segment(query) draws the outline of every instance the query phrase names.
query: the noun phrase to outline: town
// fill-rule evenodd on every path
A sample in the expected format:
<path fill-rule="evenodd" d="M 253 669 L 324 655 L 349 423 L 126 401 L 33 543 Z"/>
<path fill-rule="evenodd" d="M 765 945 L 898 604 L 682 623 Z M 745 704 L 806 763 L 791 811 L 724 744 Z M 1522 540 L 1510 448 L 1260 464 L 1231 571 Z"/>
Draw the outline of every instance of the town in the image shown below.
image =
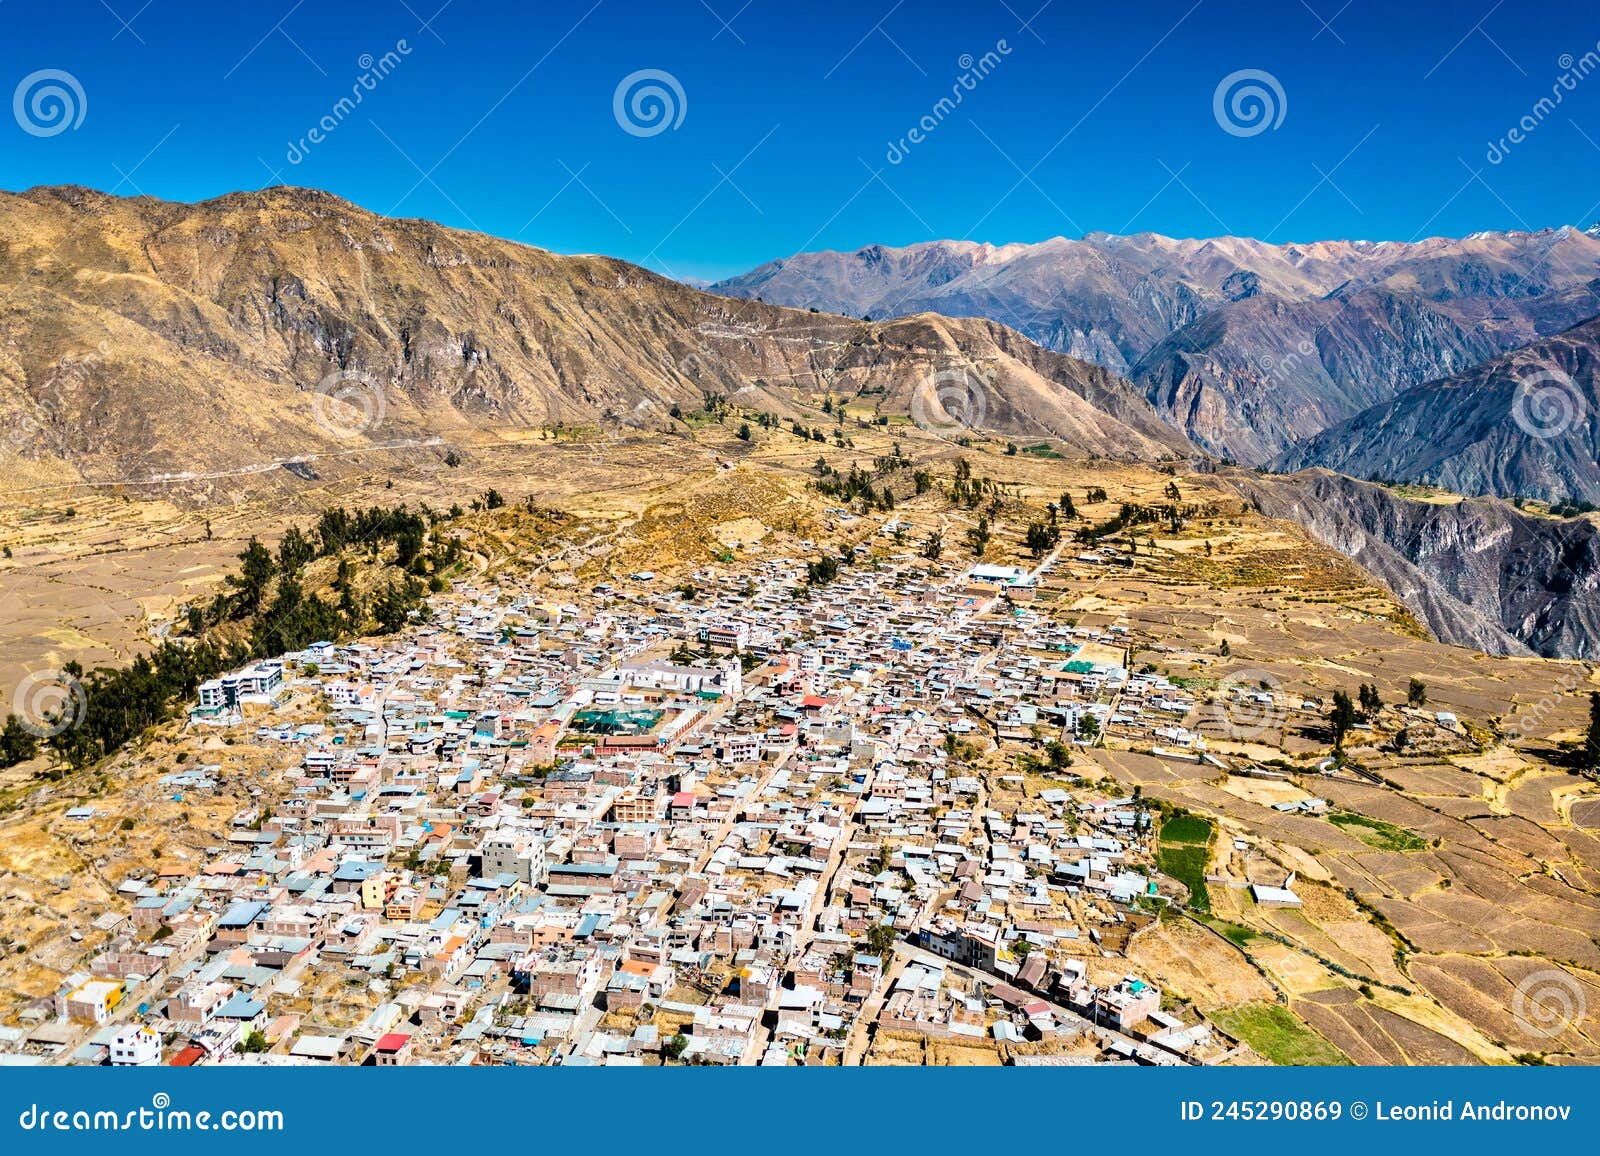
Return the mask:
<path fill-rule="evenodd" d="M 1193 721 L 1202 705 L 1164 677 L 1129 671 L 1127 624 L 1068 627 L 1032 608 L 1065 546 L 1034 566 L 934 567 L 907 551 L 869 568 L 818 569 L 798 559 L 755 560 L 741 573 L 700 571 L 675 585 L 648 571 L 554 602 L 496 584 L 461 584 L 400 637 L 345 645 L 321 643 L 204 683 L 186 726 L 216 752 L 241 732 L 281 753 L 203 864 L 163 863 L 118 885 L 126 906 L 95 921 L 104 942 L 59 989 L 0 1034 L 10 1058 L 83 1064 L 840 1064 L 913 1062 L 979 1045 L 1014 1065 L 1218 1063 L 1248 1051 L 1197 1014 L 1175 1014 L 1156 983 L 1127 969 L 1126 946 L 1184 891 L 1151 866 L 1159 810 L 1135 793 L 1076 777 L 1074 753 L 1114 734 L 1167 758 L 1216 763 Z M 214 760 L 165 775 L 160 789 L 176 799 L 204 797 L 224 769 Z M 1291 879 L 1257 894 L 1263 904 L 1298 904 Z M 1034 752 L 1005 763 L 983 760 L 1003 743 Z"/>

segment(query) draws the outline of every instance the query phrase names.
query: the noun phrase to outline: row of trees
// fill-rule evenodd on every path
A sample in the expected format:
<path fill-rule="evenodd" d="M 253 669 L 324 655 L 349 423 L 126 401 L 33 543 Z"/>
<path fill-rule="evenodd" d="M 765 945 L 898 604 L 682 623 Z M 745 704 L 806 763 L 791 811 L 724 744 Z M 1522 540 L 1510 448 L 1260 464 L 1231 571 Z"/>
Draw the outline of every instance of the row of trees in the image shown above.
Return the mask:
<path fill-rule="evenodd" d="M 187 613 L 188 641 L 169 640 L 124 667 L 86 670 L 71 661 L 62 670 L 84 693 L 68 709 L 81 708 L 82 717 L 74 726 L 66 719 L 35 720 L 43 731 L 60 731 L 42 738 L 12 714 L 0 730 L 0 767 L 31 759 L 45 748 L 70 767 L 83 767 L 111 754 L 151 726 L 165 720 L 207 680 L 250 661 L 300 649 L 319 640 L 398 631 L 423 602 L 430 587 L 417 576 L 428 575 L 436 589 L 443 587 L 443 572 L 458 561 L 463 547 L 458 537 L 444 535 L 440 525 L 448 516 L 398 507 L 351 511 L 336 507 L 325 511 L 310 532 L 291 526 L 274 553 L 253 536 L 239 556 L 239 569 L 225 577 L 225 590 L 205 606 L 192 606 Z M 376 563 L 391 544 L 396 552 L 391 565 L 401 571 L 364 600 L 356 591 L 357 559 L 363 554 Z M 338 555 L 338 568 L 332 584 L 336 602 L 305 590 L 304 571 L 312 561 Z"/>
<path fill-rule="evenodd" d="M 1361 684 L 1355 701 L 1343 690 L 1334 692 L 1327 720 L 1332 734 L 1335 751 L 1342 750 L 1345 739 L 1358 722 L 1376 721 L 1384 706 L 1377 688 L 1374 684 Z M 1589 721 L 1584 740 L 1578 749 L 1576 762 L 1579 769 L 1590 774 L 1600 773 L 1600 692 L 1591 692 L 1589 696 Z M 1412 677 L 1408 683 L 1407 705 L 1419 708 L 1427 702 L 1427 687 L 1420 678 Z"/>

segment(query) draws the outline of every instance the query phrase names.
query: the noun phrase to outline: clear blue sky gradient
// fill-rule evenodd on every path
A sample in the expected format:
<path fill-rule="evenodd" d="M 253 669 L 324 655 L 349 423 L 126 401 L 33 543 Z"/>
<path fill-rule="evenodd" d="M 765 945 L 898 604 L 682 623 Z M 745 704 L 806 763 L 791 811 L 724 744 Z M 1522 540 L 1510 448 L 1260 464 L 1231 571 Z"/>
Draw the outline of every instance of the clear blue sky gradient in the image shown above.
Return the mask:
<path fill-rule="evenodd" d="M 0 115 L 0 182 L 9 190 L 59 182 L 188 201 L 277 182 L 325 188 L 382 214 L 425 217 L 562 251 L 611 253 L 678 276 L 722 276 L 795 251 L 948 238 L 1023 242 L 1096 230 L 1202 236 L 1232 233 L 1288 242 L 1328 238 L 1396 239 L 1592 222 L 1600 213 L 1600 71 L 1575 81 L 1555 108 L 1534 109 L 1600 40 L 1600 12 L 1592 3 L 1166 0 L 1092 4 L 1022 0 L 784 3 L 774 0 L 509 4 L 477 0 L 268 0 L 244 5 L 168 0 L 0 0 L 5 95 L 37 69 L 63 69 L 81 84 L 86 106 L 79 126 L 41 137 Z M 1284 91 L 1282 123 L 1250 137 L 1224 132 L 1212 108 L 1218 81 L 1242 68 L 1270 72 Z M 626 133 L 613 113 L 618 82 L 643 68 L 669 72 L 684 92 L 681 124 L 649 137 Z M 404 41 L 407 50 L 353 111 L 333 111 L 364 73 L 364 53 L 379 58 Z M 999 59 L 952 110 L 936 111 L 973 57 Z M 291 145 L 330 115 L 337 125 L 293 163 Z M 935 126 L 895 164 L 886 154 L 927 116 Z M 1493 164 L 1486 154 L 1527 116 L 1534 125 Z"/>

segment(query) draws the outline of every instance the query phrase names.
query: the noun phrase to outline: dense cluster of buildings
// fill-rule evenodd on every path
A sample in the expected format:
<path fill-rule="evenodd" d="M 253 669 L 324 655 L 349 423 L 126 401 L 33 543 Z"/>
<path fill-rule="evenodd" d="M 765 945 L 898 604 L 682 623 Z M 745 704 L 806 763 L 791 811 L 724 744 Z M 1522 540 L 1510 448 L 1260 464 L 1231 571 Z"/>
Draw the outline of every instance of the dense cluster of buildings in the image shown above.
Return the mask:
<path fill-rule="evenodd" d="M 458 588 L 405 634 L 378 643 L 315 646 L 205 684 L 188 722 L 195 735 L 224 735 L 257 760 L 247 769 L 212 761 L 168 777 L 162 790 L 199 795 L 248 774 L 252 801 L 200 863 L 160 864 L 121 883 L 121 905 L 97 920 L 95 945 L 55 997 L 0 1033 L 5 1058 L 110 1065 L 237 1063 L 858 1063 L 881 1031 L 1005 1045 L 1016 1063 L 1204 1063 L 1223 1049 L 1206 1026 L 1166 1014 L 1156 986 L 1115 966 L 1154 908 L 1150 819 L 1139 800 L 1048 779 L 1040 760 L 997 769 L 996 744 L 1039 753 L 1122 729 L 1179 751 L 1203 747 L 1180 723 L 1194 704 L 1162 678 L 1129 672 L 1120 628 L 1072 629 L 1039 610 L 1033 596 L 1050 569 L 981 568 L 946 577 L 907 557 L 843 569 L 836 581 L 809 587 L 799 561 L 756 562 L 738 574 L 701 573 L 673 588 L 649 574 L 552 602 L 499 586 Z"/>

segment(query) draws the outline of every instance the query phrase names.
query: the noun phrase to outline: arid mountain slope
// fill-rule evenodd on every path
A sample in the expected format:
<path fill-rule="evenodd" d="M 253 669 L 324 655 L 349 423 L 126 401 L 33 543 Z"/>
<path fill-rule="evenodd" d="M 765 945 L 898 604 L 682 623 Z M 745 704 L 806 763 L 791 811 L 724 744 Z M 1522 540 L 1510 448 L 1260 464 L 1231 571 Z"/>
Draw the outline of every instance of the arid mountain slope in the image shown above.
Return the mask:
<path fill-rule="evenodd" d="M 0 415 L 11 435 L 0 445 L 8 489 L 59 482 L 65 474 L 103 482 L 165 474 L 201 475 L 247 470 L 287 458 L 312 457 L 318 470 L 338 469 L 339 456 L 400 444 L 402 453 L 436 457 L 492 429 L 666 425 L 673 405 L 695 408 L 711 393 L 784 414 L 799 400 L 857 396 L 889 416 L 912 414 L 937 429 L 969 422 L 1020 436 L 1048 436 L 1081 453 L 1150 458 L 1194 451 L 1127 383 L 1093 366 L 1041 350 L 991 322 L 920 318 L 877 325 L 711 296 L 607 257 L 563 256 L 422 221 L 384 219 L 325 193 L 281 188 L 190 205 L 117 198 L 74 187 L 0 195 Z"/>
<path fill-rule="evenodd" d="M 1445 504 L 1401 498 L 1385 488 L 1320 470 L 1285 476 L 1232 475 L 1233 484 L 1267 516 L 1295 521 L 1317 540 L 1342 552 L 1385 583 L 1441 640 L 1498 654 L 1537 654 L 1554 657 L 1600 658 L 1600 531 L 1591 519 L 1550 519 L 1528 515 L 1497 499 L 1471 499 Z"/>
<path fill-rule="evenodd" d="M 1284 454 L 1278 465 L 1288 470 L 1321 465 L 1353 476 L 1425 482 L 1464 493 L 1557 500 L 1568 496 L 1600 504 L 1600 319 L 1594 319 L 1458 375 L 1418 385 L 1331 428 Z"/>

